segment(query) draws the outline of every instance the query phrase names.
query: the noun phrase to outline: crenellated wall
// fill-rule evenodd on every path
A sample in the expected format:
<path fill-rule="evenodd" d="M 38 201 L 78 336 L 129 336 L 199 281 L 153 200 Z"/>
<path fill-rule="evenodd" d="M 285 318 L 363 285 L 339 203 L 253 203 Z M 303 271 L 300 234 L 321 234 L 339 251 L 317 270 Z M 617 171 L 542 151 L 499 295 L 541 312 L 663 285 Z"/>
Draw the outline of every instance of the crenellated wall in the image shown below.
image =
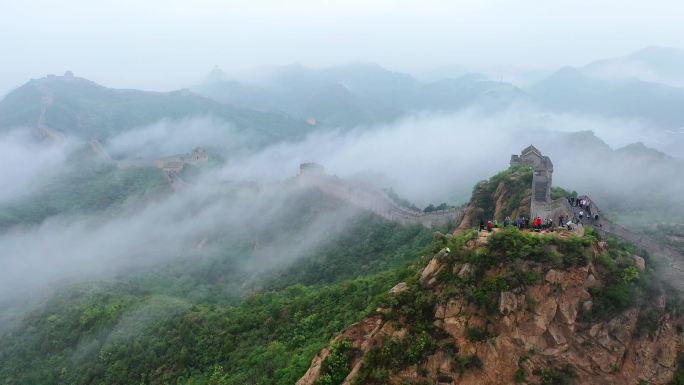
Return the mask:
<path fill-rule="evenodd" d="M 426 213 L 421 211 L 408 209 L 400 206 L 383 191 L 367 186 L 353 185 L 339 178 L 324 174 L 322 167 L 314 167 L 309 164 L 306 168 L 301 168 L 301 172 L 297 178 L 300 184 L 316 187 L 326 194 L 351 203 L 357 206 L 370 211 L 386 219 L 403 224 L 419 224 L 429 228 L 444 226 L 450 223 L 458 224 L 464 215 L 464 207 L 453 208 Z"/>

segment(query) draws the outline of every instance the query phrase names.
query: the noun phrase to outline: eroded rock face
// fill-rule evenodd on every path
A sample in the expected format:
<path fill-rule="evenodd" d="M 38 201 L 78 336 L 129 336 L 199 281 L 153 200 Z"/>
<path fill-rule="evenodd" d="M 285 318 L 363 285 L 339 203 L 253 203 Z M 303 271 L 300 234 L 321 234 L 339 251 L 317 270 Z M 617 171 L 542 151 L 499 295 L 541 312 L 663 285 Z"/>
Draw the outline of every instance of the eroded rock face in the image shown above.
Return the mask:
<path fill-rule="evenodd" d="M 438 258 L 433 258 L 424 269 L 421 274 L 420 280 L 423 285 L 428 287 L 433 286 L 436 282 L 436 276 L 441 270 L 444 266 L 440 262 Z"/>
<path fill-rule="evenodd" d="M 532 193 L 531 188 L 526 189 L 519 197 L 520 201 L 516 203 L 517 208 L 511 212 L 507 212 L 508 204 L 514 196 L 518 196 L 518 191 L 510 191 L 504 182 L 498 182 L 492 195 L 493 213 L 493 218 L 484 216 L 484 209 L 481 207 L 484 202 L 479 202 L 475 199 L 471 199 L 464 212 L 464 215 L 457 229 L 462 230 L 474 227 L 478 225 L 480 219 L 488 220 L 493 219 L 502 222 L 507 214 L 512 218 L 516 218 L 521 215 L 528 216 L 530 211 Z M 474 188 L 477 190 L 487 189 L 490 182 L 482 182 Z M 511 182 L 518 180 L 519 176 L 512 176 Z"/>
<path fill-rule="evenodd" d="M 499 302 L 499 310 L 501 314 L 505 315 L 510 314 L 514 312 L 518 309 L 518 297 L 511 292 L 501 292 Z"/>
<path fill-rule="evenodd" d="M 362 355 L 368 352 L 374 344 L 379 344 L 383 336 L 387 335 L 388 327 L 383 328 L 386 324 L 380 315 L 375 315 L 365 319 L 362 321 L 351 326 L 331 341 L 331 344 L 345 339 L 351 341 L 353 347 L 359 350 Z M 313 358 L 310 367 L 304 375 L 295 385 L 315 385 L 320 377 L 323 360 L 330 354 L 329 348 L 325 348 Z M 350 379 L 358 372 L 361 362 L 359 358 L 352 364 L 352 369 L 348 377 Z M 390 329 L 390 334 L 396 330 Z"/>
<path fill-rule="evenodd" d="M 630 309 L 608 320 L 579 328 L 578 316 L 584 311 L 591 311 L 591 295 L 585 288 L 587 280 L 597 281 L 586 266 L 566 271 L 550 270 L 546 275 L 543 283 L 529 288 L 523 293 L 501 292 L 499 298 L 499 319 L 495 323 L 496 337 L 491 341 L 473 343 L 465 337 L 469 327 L 482 325 L 482 320 L 475 316 L 463 312 L 467 307 L 462 300 L 452 300 L 435 314 L 444 318 L 441 327 L 461 346 L 461 351 L 476 355 L 482 360 L 485 370 L 471 372 L 461 375 L 457 372 L 447 373 L 455 379 L 453 384 L 505 384 L 512 383 L 521 358 L 531 351 L 535 352 L 530 359 L 537 366 L 549 366 L 564 363 L 572 365 L 576 370 L 578 384 L 636 384 L 640 378 L 652 384 L 665 384 L 671 380 L 676 368 L 677 352 L 677 336 L 673 329 L 671 320 L 664 320 L 656 336 L 638 337 L 636 330 L 639 309 Z M 435 380 L 440 374 L 429 369 L 428 378 Z M 532 379 L 531 370 L 528 370 L 528 378 Z"/>
<path fill-rule="evenodd" d="M 407 284 L 404 282 L 400 282 L 391 289 L 390 289 L 389 293 L 393 295 L 397 295 L 407 290 L 408 288 Z"/>
<path fill-rule="evenodd" d="M 635 255 L 633 258 L 635 262 L 636 267 L 641 271 L 644 271 L 645 269 L 645 261 L 642 257 Z"/>
<path fill-rule="evenodd" d="M 465 278 L 469 275 L 472 274 L 472 268 L 470 264 L 468 263 L 466 263 L 462 265 L 457 274 L 459 278 Z"/>
<path fill-rule="evenodd" d="M 412 365 L 391 374 L 389 383 L 394 384 L 426 382 L 436 384 L 513 384 L 516 372 L 521 370 L 526 373 L 526 383 L 540 383 L 541 379 L 533 374 L 534 369 L 567 366 L 574 368 L 574 384 L 638 384 L 641 379 L 649 384 L 669 384 L 677 368 L 677 357 L 684 342 L 678 333 L 676 325 L 682 325 L 667 311 L 665 294 L 653 299 L 653 306 L 659 310 L 656 330 L 643 334 L 639 332 L 639 320 L 644 310 L 636 307 L 627 309 L 610 317 L 593 317 L 594 302 L 588 289 L 603 286 L 601 274 L 590 263 L 586 266 L 566 269 L 547 269 L 539 283 L 517 290 L 501 291 L 493 314 L 486 314 L 472 305 L 461 295 L 456 294 L 441 298 L 434 308 L 434 326 L 442 330 L 447 339 L 440 346 L 451 344 L 458 347 L 458 355 L 478 356 L 483 369 L 463 370 L 452 352 L 440 347 L 417 365 Z M 341 335 L 351 339 L 362 352 L 368 352 L 371 346 L 381 346 L 384 335 L 403 339 L 412 326 L 403 320 L 383 321 L 380 316 L 374 316 L 350 328 Z M 466 264 L 450 266 L 433 258 L 420 275 L 423 286 L 437 293 L 449 292 L 447 283 L 438 283 L 435 278 L 441 269 L 448 268 L 458 277 L 462 271 L 472 269 Z M 297 385 L 314 384 L 328 351 L 324 349 L 314 359 L 309 370 Z M 344 384 L 351 384 L 362 363 L 362 356 L 354 361 L 352 371 Z M 468 333 L 474 329 L 486 331 L 486 337 L 474 340 Z"/>

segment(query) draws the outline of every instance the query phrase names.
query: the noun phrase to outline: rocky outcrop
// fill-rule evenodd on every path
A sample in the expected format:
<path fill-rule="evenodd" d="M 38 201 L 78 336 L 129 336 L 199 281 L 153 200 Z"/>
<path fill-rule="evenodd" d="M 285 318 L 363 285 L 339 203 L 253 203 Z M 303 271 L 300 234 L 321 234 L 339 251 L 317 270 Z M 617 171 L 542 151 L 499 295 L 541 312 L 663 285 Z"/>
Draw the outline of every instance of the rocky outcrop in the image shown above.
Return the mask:
<path fill-rule="evenodd" d="M 331 343 L 347 339 L 351 341 L 354 348 L 359 350 L 362 354 L 367 352 L 373 342 L 377 342 L 377 340 L 382 334 L 386 334 L 386 330 L 382 328 L 385 324 L 382 320 L 380 313 L 353 325 L 341 334 L 336 337 Z M 314 385 L 319 379 L 323 361 L 327 358 L 330 353 L 329 348 L 325 348 L 314 357 L 311 363 L 310 367 L 302 378 L 295 385 Z M 352 379 L 354 372 L 353 368 L 348 377 Z M 354 368 L 360 364 L 360 360 L 354 364 Z"/>
<path fill-rule="evenodd" d="M 649 311 L 656 310 L 656 325 L 649 333 L 641 333 L 638 326 L 647 310 L 637 305 L 609 316 L 592 317 L 593 301 L 590 289 L 605 285 L 601 271 L 590 262 L 585 265 L 568 268 L 547 267 L 535 284 L 499 291 L 494 313 L 484 312 L 462 295 L 451 294 L 450 284 L 436 279 L 440 271 L 452 271 L 460 280 L 473 272 L 469 263 L 447 263 L 444 254 L 430 260 L 419 276 L 419 284 L 439 299 L 434 309 L 433 326 L 443 336 L 437 347 L 419 362 L 392 372 L 387 383 L 394 384 L 415 383 L 486 385 L 512 384 L 524 377 L 524 383 L 538 384 L 558 367 L 569 371 L 572 384 L 669 384 L 677 369 L 677 359 L 683 339 L 677 331 L 684 320 L 678 318 L 666 308 L 667 299 L 664 293 L 655 300 Z M 389 317 L 392 309 L 379 309 L 378 313 L 351 327 L 335 339 L 348 338 L 362 352 L 351 364 L 351 370 L 344 384 L 350 384 L 358 373 L 370 348 L 382 346 L 387 335 L 403 339 L 413 326 L 403 318 Z M 315 384 L 320 366 L 327 353 L 325 348 L 312 362 L 311 368 L 297 385 Z M 482 367 L 466 370 L 460 357 L 477 357 Z M 586 250 L 597 255 L 607 250 L 607 245 L 595 243 Z M 502 272 L 503 264 L 484 273 L 484 277 L 493 277 Z M 411 289 L 403 283 L 392 290 L 397 295 Z M 645 269 L 643 258 L 633 257 L 639 270 Z M 477 239 L 469 242 L 474 251 L 483 246 Z"/>
<path fill-rule="evenodd" d="M 464 210 L 463 217 L 458 226 L 458 230 L 468 229 L 478 225 L 480 220 L 486 221 L 495 219 L 501 223 L 507 215 L 514 219 L 520 216 L 529 217 L 532 197 L 531 181 L 530 176 L 520 171 L 508 170 L 511 174 L 504 177 L 495 177 L 487 181 L 483 181 L 476 185 L 471 200 Z"/>

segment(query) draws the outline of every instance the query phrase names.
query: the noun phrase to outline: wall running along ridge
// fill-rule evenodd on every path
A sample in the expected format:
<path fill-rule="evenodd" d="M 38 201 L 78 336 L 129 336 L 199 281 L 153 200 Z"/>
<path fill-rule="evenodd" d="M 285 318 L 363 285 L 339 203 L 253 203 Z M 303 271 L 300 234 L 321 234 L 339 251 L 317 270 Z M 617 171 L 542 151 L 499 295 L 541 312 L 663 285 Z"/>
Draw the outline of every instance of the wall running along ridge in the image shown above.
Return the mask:
<path fill-rule="evenodd" d="M 314 187 L 329 195 L 348 202 L 374 213 L 384 218 L 404 225 L 417 224 L 430 228 L 445 226 L 449 224 L 457 225 L 463 217 L 465 208 L 459 207 L 425 213 L 421 211 L 408 209 L 400 206 L 383 191 L 367 186 L 353 185 L 337 177 L 326 175 L 321 166 L 310 163 L 300 165 L 300 173 L 296 179 L 301 185 Z"/>

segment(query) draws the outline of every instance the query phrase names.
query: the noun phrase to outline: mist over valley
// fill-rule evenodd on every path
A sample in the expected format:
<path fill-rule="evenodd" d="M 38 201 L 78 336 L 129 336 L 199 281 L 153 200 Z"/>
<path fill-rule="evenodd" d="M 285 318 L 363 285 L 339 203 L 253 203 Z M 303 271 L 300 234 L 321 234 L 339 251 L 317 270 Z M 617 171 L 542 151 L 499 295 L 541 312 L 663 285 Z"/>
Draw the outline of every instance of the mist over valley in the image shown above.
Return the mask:
<path fill-rule="evenodd" d="M 682 293 L 684 284 L 684 53 L 678 3 L 593 5 L 595 18 L 566 4 L 549 5 L 530 0 L 515 6 L 494 2 L 341 4 L 250 4 L 123 2 L 118 8 L 70 0 L 59 9 L 38 0 L 29 5 L 8 5 L 0 20 L 8 57 L 0 66 L 0 381 L 4 384 L 514 384 L 684 384 Z M 120 31 L 109 24 L 115 19 L 125 23 Z M 24 47 L 9 36 L 24 36 Z M 30 51 L 47 52 L 45 61 Z"/>

